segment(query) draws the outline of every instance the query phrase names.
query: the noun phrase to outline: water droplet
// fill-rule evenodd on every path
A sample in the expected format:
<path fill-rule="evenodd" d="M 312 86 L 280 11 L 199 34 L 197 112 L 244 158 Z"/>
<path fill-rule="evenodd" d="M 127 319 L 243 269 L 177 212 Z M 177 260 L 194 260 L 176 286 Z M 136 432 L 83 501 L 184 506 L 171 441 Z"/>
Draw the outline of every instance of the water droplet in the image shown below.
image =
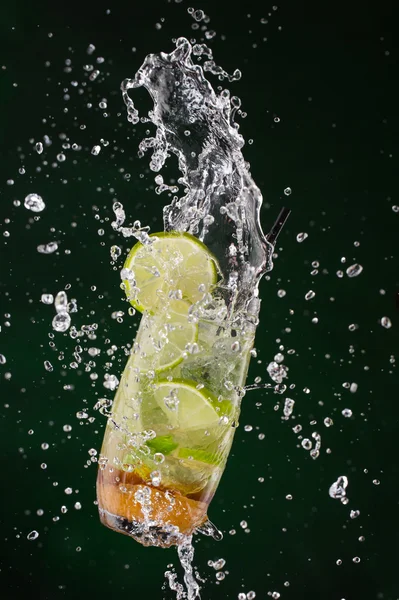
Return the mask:
<path fill-rule="evenodd" d="M 297 234 L 296 239 L 296 240 L 298 243 L 302 243 L 308 236 L 308 234 L 304 232 Z"/>
<path fill-rule="evenodd" d="M 53 367 L 51 363 L 50 362 L 46 360 L 45 362 L 44 360 L 44 366 L 47 371 L 51 372 L 53 371 Z"/>
<path fill-rule="evenodd" d="M 309 290 L 305 295 L 305 300 L 309 300 L 314 298 L 316 294 L 315 293 L 313 290 Z"/>
<path fill-rule="evenodd" d="M 358 276 L 363 270 L 363 269 L 362 265 L 356 263 L 347 268 L 346 271 L 347 276 L 351 278 Z"/>
<path fill-rule="evenodd" d="M 284 412 L 284 415 L 287 419 L 292 414 L 295 402 L 295 401 L 289 398 L 286 398 L 285 401 L 283 412 Z"/>
<path fill-rule="evenodd" d="M 35 530 L 33 530 L 27 535 L 27 539 L 31 541 L 35 540 L 39 537 L 39 533 Z"/>
<path fill-rule="evenodd" d="M 271 379 L 277 383 L 282 383 L 283 379 L 287 377 L 287 372 L 288 368 L 283 365 L 278 363 L 274 361 L 272 361 L 267 367 L 267 371 Z"/>
<path fill-rule="evenodd" d="M 95 156 L 96 156 L 100 153 L 101 149 L 101 147 L 100 145 L 96 145 L 92 147 L 91 154 Z"/>
<path fill-rule="evenodd" d="M 24 202 L 24 205 L 27 209 L 32 211 L 33 212 L 40 212 L 44 210 L 45 206 L 45 204 L 41 196 L 37 194 L 33 193 L 26 195 Z"/>
<path fill-rule="evenodd" d="M 331 498 L 338 499 L 344 498 L 346 495 L 346 489 L 348 485 L 348 478 L 345 476 L 339 476 L 336 482 L 335 482 L 330 486 L 329 490 L 329 494 Z"/>
<path fill-rule="evenodd" d="M 103 384 L 105 388 L 109 389 L 113 391 L 117 388 L 119 384 L 119 380 L 115 375 L 106 373 L 108 374 L 105 374 L 105 379 Z"/>
<path fill-rule="evenodd" d="M 308 438 L 304 438 L 301 443 L 302 447 L 306 450 L 311 450 L 312 446 L 312 442 Z"/>
<path fill-rule="evenodd" d="M 293 190 L 289 187 L 288 187 L 284 189 L 284 194 L 287 196 L 291 195 L 292 191 Z"/>
<path fill-rule="evenodd" d="M 225 559 L 221 558 L 213 562 L 211 566 L 216 570 L 220 570 L 224 567 L 226 563 Z"/>
<path fill-rule="evenodd" d="M 60 312 L 53 318 L 52 322 L 52 326 L 55 331 L 59 332 L 63 332 L 67 331 L 70 326 L 71 322 L 71 318 L 69 314 L 66 312 Z"/>
<path fill-rule="evenodd" d="M 49 305 L 53 303 L 54 302 L 54 298 L 52 294 L 42 294 L 41 297 L 41 302 L 44 304 Z"/>
<path fill-rule="evenodd" d="M 346 408 L 342 410 L 342 414 L 345 418 L 349 418 L 352 417 L 352 410 Z"/>
<path fill-rule="evenodd" d="M 360 515 L 360 511 L 358 510 L 351 510 L 350 513 L 350 517 L 351 519 L 355 519 Z"/>
<path fill-rule="evenodd" d="M 388 329 L 392 327 L 392 323 L 389 317 L 384 316 L 384 317 L 381 318 L 381 324 L 384 328 Z"/>
<path fill-rule="evenodd" d="M 195 10 L 192 14 L 193 18 L 198 22 L 199 22 L 204 19 L 205 15 L 204 11 L 199 9 L 200 10 Z"/>
<path fill-rule="evenodd" d="M 39 253 L 46 254 L 51 254 L 55 252 L 58 248 L 58 243 L 56 242 L 50 242 L 46 244 L 42 244 L 38 246 L 37 245 L 37 250 Z"/>

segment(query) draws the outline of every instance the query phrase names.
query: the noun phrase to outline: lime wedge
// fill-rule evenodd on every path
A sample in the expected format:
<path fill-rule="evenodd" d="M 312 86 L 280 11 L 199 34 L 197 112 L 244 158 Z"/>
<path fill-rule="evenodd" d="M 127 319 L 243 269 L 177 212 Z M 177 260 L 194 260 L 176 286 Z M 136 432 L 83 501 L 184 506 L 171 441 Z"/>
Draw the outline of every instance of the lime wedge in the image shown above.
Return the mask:
<path fill-rule="evenodd" d="M 191 305 L 201 299 L 217 281 L 217 261 L 204 244 L 190 234 L 174 231 L 157 233 L 150 236 L 151 243 L 144 245 L 139 242 L 131 250 L 125 262 L 123 275 L 129 275 L 123 282 L 125 291 L 129 300 L 134 307 L 141 312 L 147 311 L 152 312 L 172 293 L 180 290 L 183 298 Z"/>
<path fill-rule="evenodd" d="M 183 359 L 186 345 L 196 342 L 198 335 L 198 326 L 188 321 L 188 313 L 190 305 L 184 300 L 169 300 L 161 310 L 154 315 L 147 313 L 143 315 L 139 330 L 133 346 L 133 365 L 141 371 L 153 370 L 157 375 L 163 371 L 177 366 Z"/>
<path fill-rule="evenodd" d="M 196 383 L 191 381 L 179 380 L 168 381 L 164 380 L 157 382 L 154 387 L 153 396 L 156 403 L 162 410 L 167 421 L 170 426 L 184 430 L 202 428 L 207 429 L 218 425 L 219 418 L 219 414 L 215 409 L 218 403 L 217 398 L 210 392 L 204 388 L 200 390 L 196 388 Z"/>

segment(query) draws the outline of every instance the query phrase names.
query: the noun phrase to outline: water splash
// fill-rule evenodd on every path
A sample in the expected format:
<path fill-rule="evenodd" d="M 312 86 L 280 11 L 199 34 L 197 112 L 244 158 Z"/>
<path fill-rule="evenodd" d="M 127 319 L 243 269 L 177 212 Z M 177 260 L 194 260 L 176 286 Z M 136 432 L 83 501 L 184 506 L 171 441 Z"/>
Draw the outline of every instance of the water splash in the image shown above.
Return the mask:
<path fill-rule="evenodd" d="M 155 106 L 142 121 L 151 121 L 156 127 L 156 134 L 141 141 L 139 148 L 140 157 L 151 148 L 150 170 L 160 172 L 171 152 L 176 155 L 182 176 L 178 182 L 185 187 L 185 196 L 174 196 L 172 203 L 164 208 L 164 225 L 166 231 L 177 230 L 190 232 L 206 243 L 209 248 L 219 259 L 224 281 L 224 296 L 231 313 L 238 322 L 244 313 L 256 322 L 259 309 L 257 289 L 261 275 L 272 269 L 273 244 L 286 217 L 280 222 L 271 239 L 263 234 L 259 217 L 262 195 L 252 178 L 241 151 L 245 143 L 233 118 L 241 103 L 226 88 L 217 94 L 205 77 L 203 68 L 193 63 L 192 56 L 203 54 L 206 50 L 198 45 L 192 46 L 186 38 L 178 38 L 174 52 L 148 55 L 133 79 L 126 79 L 122 85 L 122 95 L 127 108 L 128 120 L 134 124 L 140 122 L 139 114 L 129 94 L 129 90 L 143 86 L 149 91 Z"/>

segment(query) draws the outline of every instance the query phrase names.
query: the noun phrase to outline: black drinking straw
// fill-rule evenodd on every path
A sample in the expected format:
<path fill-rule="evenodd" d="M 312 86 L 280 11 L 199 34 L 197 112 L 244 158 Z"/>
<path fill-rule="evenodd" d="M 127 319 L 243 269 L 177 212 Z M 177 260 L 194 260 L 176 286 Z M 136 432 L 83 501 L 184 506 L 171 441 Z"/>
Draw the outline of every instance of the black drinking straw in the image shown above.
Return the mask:
<path fill-rule="evenodd" d="M 275 222 L 270 231 L 266 236 L 267 241 L 274 246 L 276 242 L 277 238 L 281 231 L 283 227 L 291 212 L 290 208 L 283 207 L 280 212 Z"/>

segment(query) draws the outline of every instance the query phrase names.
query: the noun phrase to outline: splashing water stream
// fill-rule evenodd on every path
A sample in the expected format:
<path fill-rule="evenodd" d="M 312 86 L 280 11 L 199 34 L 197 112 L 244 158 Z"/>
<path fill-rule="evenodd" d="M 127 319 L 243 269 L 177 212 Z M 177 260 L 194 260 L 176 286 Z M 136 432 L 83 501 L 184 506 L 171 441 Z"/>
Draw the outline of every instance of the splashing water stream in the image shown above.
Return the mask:
<path fill-rule="evenodd" d="M 169 54 L 148 55 L 134 79 L 126 79 L 122 85 L 122 93 L 127 109 L 129 121 L 135 124 L 139 121 L 138 111 L 128 93 L 132 89 L 143 86 L 149 91 L 155 106 L 148 116 L 157 127 L 155 137 L 145 138 L 140 145 L 141 154 L 152 148 L 150 167 L 154 172 L 160 171 L 170 153 L 176 154 L 182 177 L 178 182 L 185 186 L 186 194 L 180 198 L 175 196 L 172 203 L 164 208 L 164 225 L 166 231 L 176 230 L 189 232 L 202 240 L 218 259 L 225 283 L 224 294 L 230 308 L 230 315 L 235 319 L 251 315 L 255 324 L 259 313 L 258 286 L 261 275 L 272 268 L 273 244 L 288 214 L 285 210 L 278 220 L 270 239 L 262 233 L 259 216 L 263 196 L 252 178 L 241 151 L 244 141 L 233 118 L 240 102 L 225 89 L 218 95 L 204 76 L 202 68 L 192 62 L 192 52 L 196 53 L 197 45 L 193 46 L 184 38 L 179 38 L 176 43 L 177 49 Z"/>

